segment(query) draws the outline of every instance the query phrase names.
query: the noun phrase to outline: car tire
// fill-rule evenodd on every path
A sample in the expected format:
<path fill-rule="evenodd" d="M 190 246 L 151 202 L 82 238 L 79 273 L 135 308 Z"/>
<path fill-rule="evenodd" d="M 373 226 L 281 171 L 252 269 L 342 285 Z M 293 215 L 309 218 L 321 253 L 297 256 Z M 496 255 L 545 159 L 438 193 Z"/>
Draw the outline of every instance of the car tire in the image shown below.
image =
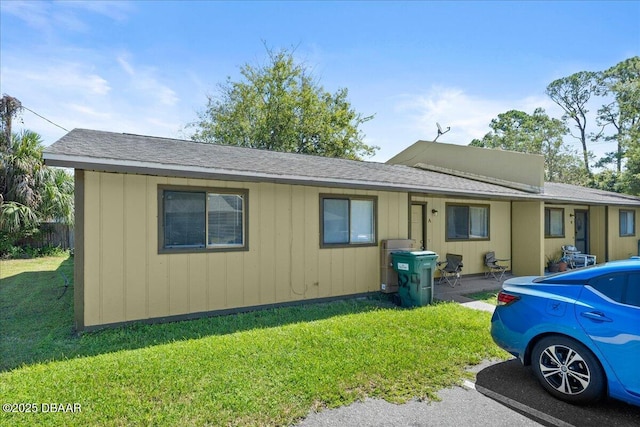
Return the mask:
<path fill-rule="evenodd" d="M 576 404 L 589 404 L 604 398 L 606 381 L 604 372 L 597 358 L 587 347 L 575 340 L 564 336 L 555 335 L 546 337 L 537 342 L 532 350 L 531 363 L 534 372 L 541 385 L 552 395 L 562 400 Z"/>

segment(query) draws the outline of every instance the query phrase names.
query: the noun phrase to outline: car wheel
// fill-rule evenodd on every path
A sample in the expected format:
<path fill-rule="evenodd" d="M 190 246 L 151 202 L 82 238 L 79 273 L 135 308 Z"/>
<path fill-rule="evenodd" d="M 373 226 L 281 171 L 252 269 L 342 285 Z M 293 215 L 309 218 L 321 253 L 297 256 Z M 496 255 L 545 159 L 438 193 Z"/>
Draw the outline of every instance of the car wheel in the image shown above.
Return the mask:
<path fill-rule="evenodd" d="M 590 350 L 580 343 L 570 338 L 562 336 L 548 336 L 539 341 L 533 348 L 531 362 L 534 373 L 541 384 L 549 393 L 558 398 L 572 403 L 581 404 L 591 403 L 601 399 L 605 391 L 605 377 L 603 369 L 597 359 Z"/>

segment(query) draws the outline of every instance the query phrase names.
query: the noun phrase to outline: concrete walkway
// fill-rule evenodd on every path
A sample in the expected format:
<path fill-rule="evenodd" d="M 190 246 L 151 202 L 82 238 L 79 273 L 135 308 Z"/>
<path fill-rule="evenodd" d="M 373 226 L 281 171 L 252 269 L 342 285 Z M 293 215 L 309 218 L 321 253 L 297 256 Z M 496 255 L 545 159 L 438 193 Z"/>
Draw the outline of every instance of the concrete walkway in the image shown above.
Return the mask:
<path fill-rule="evenodd" d="M 487 278 L 483 275 L 475 275 L 471 276 L 463 276 L 459 282 L 459 284 L 454 287 L 444 284 L 434 284 L 434 300 L 443 301 L 452 301 L 457 302 L 466 307 L 490 312 L 494 312 L 495 306 L 484 302 L 471 299 L 468 295 L 487 291 L 496 293 L 501 289 L 502 281 L 498 281 L 492 278 Z M 506 273 L 503 281 L 514 276 Z"/>

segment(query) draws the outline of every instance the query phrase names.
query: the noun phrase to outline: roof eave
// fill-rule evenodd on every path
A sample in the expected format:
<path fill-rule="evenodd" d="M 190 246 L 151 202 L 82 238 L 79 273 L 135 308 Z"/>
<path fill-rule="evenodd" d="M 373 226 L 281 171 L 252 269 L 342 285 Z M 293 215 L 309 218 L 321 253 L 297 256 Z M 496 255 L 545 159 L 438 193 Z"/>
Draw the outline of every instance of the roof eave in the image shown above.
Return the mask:
<path fill-rule="evenodd" d="M 279 175 L 248 171 L 167 164 L 116 159 L 108 159 L 78 156 L 74 156 L 45 152 L 44 156 L 45 164 L 51 166 L 116 173 L 126 173 L 159 176 L 223 180 L 245 182 L 266 182 L 301 185 L 365 189 L 387 191 L 404 191 L 414 193 L 425 193 L 470 198 L 487 198 L 504 200 L 523 199 L 529 199 L 529 197 L 516 195 L 477 191 L 463 191 L 452 189 L 442 189 L 434 187 L 374 181 L 357 180 L 289 175 Z"/>

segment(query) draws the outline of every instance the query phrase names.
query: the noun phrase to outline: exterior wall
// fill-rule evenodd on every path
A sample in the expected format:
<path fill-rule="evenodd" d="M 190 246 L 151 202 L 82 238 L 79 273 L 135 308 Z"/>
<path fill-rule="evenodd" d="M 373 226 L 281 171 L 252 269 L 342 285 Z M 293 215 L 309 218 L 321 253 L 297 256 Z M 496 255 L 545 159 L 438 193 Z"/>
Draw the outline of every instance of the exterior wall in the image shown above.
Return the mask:
<path fill-rule="evenodd" d="M 419 164 L 426 164 L 446 169 L 465 172 L 475 176 L 491 177 L 491 182 L 496 183 L 497 179 L 513 183 L 518 183 L 530 188 L 534 191 L 538 191 L 544 187 L 544 156 L 503 150 L 498 150 L 425 141 L 418 141 L 386 162 L 390 164 L 402 164 L 413 167 Z"/>
<path fill-rule="evenodd" d="M 590 234 L 590 252 L 597 257 L 596 259 L 598 263 L 606 262 L 608 257 L 607 242 L 607 212 L 608 208 L 604 206 L 591 206 L 589 210 Z"/>
<path fill-rule="evenodd" d="M 427 240 L 425 249 L 436 252 L 439 256 L 438 260 L 445 260 L 445 253 L 453 253 L 462 255 L 464 265 L 463 270 L 464 274 L 472 274 L 483 273 L 487 270 L 484 266 L 484 254 L 489 251 L 495 251 L 497 258 L 511 258 L 511 222 L 510 201 L 491 201 L 467 199 L 458 199 L 417 195 L 412 195 L 411 200 L 418 203 L 426 203 L 427 220 L 426 227 Z M 446 203 L 489 205 L 489 240 L 451 241 L 446 241 Z M 433 209 L 438 210 L 437 214 L 432 213 Z"/>
<path fill-rule="evenodd" d="M 536 201 L 525 201 L 519 202 L 513 201 L 512 206 L 512 265 L 513 273 L 517 275 L 540 275 L 544 274 L 544 251 L 545 247 L 544 236 L 544 203 Z"/>
<path fill-rule="evenodd" d="M 559 208 L 564 209 L 564 227 L 565 233 L 564 237 L 544 238 L 544 253 L 547 258 L 558 257 L 562 255 L 562 246 L 567 245 L 575 245 L 575 232 L 574 217 L 570 216 L 574 214 L 575 210 L 589 210 L 589 224 L 593 221 L 592 215 L 589 206 L 577 205 L 567 205 L 547 204 L 544 208 Z M 602 233 L 602 229 L 598 230 L 591 226 L 590 225 L 589 234 L 590 247 L 595 235 Z"/>
<path fill-rule="evenodd" d="M 83 200 L 78 200 L 76 207 L 85 214 L 78 221 L 77 237 L 83 239 L 76 268 L 76 324 L 79 330 L 88 327 L 144 319 L 150 319 L 319 298 L 351 295 L 379 290 L 379 246 L 320 249 L 319 220 L 319 194 L 324 193 L 377 196 L 377 239 L 404 238 L 408 235 L 408 194 L 404 193 L 300 186 L 268 183 L 232 182 L 81 171 L 77 171 L 77 186 L 82 188 Z M 181 254 L 158 254 L 158 185 L 173 185 L 222 188 L 248 189 L 248 251 Z"/>
<path fill-rule="evenodd" d="M 638 227 L 638 222 L 640 219 L 640 209 L 621 207 L 616 207 L 608 206 L 608 248 L 609 260 L 615 260 L 626 259 L 631 256 L 638 255 L 638 241 L 640 238 L 640 233 Z M 619 221 L 619 214 L 620 210 L 635 210 L 635 235 L 631 236 L 620 236 Z"/>

